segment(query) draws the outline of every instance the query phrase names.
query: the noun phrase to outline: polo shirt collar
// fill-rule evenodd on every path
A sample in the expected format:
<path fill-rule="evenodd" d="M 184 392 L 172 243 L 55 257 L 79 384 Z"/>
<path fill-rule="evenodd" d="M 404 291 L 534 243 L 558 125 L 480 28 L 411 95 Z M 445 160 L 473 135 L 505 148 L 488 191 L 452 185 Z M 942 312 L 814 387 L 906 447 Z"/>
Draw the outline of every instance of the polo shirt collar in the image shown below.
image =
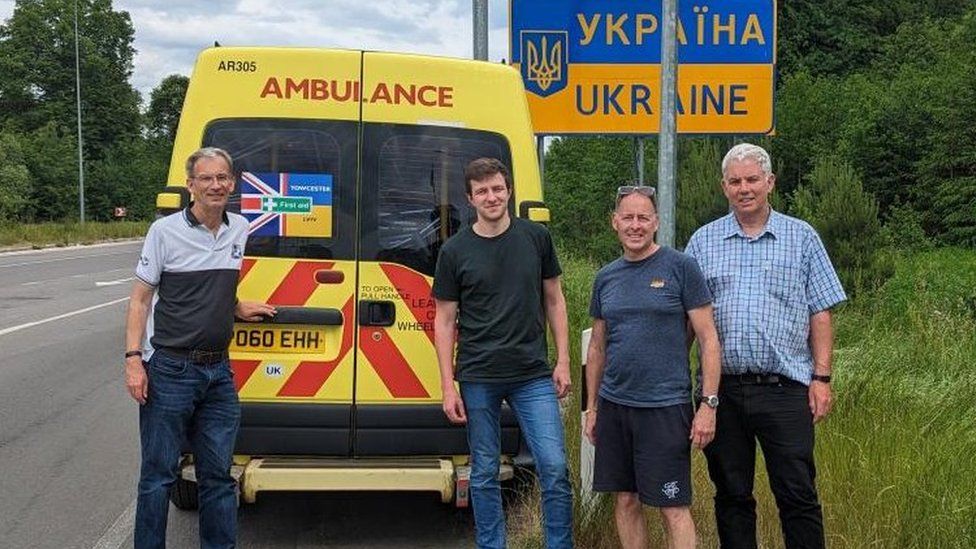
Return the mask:
<path fill-rule="evenodd" d="M 184 217 L 190 227 L 195 227 L 203 224 L 196 218 L 191 209 L 194 203 L 191 201 L 189 205 L 184 209 Z M 222 223 L 229 226 L 229 218 L 225 209 L 222 213 Z"/>
<path fill-rule="evenodd" d="M 784 226 L 784 216 L 770 207 L 770 214 L 762 231 L 756 237 L 749 237 L 742 229 L 733 213 L 729 213 L 724 219 L 721 233 L 725 239 L 735 236 L 738 236 L 750 240 L 757 240 L 767 234 L 775 238 L 783 234 Z"/>

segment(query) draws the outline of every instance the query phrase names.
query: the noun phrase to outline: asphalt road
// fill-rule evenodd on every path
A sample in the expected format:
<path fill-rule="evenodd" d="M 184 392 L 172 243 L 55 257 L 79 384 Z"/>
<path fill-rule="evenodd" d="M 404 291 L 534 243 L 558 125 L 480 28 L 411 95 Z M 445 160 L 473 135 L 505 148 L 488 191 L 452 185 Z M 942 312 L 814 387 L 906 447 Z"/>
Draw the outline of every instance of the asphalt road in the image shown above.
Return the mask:
<path fill-rule="evenodd" d="M 136 405 L 124 391 L 121 359 L 126 301 L 141 243 L 134 242 L 99 246 L 0 254 L 0 547 L 113 549 L 132 546 L 132 525 L 139 458 Z M 473 529 L 470 514 L 441 504 L 436 495 L 395 493 L 281 494 L 260 495 L 257 503 L 240 507 L 239 547 L 457 548 L 473 546 Z M 197 547 L 196 514 L 170 508 L 169 547 Z"/>

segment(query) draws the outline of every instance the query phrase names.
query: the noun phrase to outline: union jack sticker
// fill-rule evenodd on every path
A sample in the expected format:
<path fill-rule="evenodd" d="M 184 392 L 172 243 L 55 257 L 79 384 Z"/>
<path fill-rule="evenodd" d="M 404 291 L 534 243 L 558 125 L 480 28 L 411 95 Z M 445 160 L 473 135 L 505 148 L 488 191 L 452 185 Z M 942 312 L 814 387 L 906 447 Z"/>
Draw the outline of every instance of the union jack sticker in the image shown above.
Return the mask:
<path fill-rule="evenodd" d="M 241 213 L 249 220 L 249 234 L 255 236 L 310 237 L 332 237 L 332 227 L 333 176 L 329 174 L 273 172 L 264 173 L 252 172 L 242 172 L 240 181 Z"/>

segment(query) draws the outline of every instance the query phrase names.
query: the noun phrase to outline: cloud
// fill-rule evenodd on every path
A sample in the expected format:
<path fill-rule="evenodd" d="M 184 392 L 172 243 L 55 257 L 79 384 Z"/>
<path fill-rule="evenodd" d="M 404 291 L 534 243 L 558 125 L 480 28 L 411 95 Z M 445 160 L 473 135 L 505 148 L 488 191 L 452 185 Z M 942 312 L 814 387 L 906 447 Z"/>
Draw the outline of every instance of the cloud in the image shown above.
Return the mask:
<path fill-rule="evenodd" d="M 471 0 L 270 0 L 213 0 L 203 5 L 197 0 L 114 0 L 114 9 L 129 12 L 135 31 L 135 56 L 132 83 L 148 103 L 149 93 L 166 76 L 174 73 L 189 75 L 197 53 L 217 41 L 222 45 L 256 45 L 330 47 L 422 53 L 469 58 L 472 54 L 472 29 Z M 489 0 L 489 58 L 496 61 L 508 57 L 508 0 Z M 7 19 L 14 10 L 14 1 L 0 0 L 0 19 Z"/>

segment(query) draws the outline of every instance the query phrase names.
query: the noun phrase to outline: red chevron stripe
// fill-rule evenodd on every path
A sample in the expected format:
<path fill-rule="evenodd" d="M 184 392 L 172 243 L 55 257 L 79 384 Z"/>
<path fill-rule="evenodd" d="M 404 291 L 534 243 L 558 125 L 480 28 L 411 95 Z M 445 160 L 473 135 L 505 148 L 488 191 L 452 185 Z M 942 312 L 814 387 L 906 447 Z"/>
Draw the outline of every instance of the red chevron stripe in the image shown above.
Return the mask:
<path fill-rule="evenodd" d="M 335 370 L 352 347 L 353 341 L 353 309 L 354 301 L 351 296 L 342 309 L 343 319 L 343 327 L 342 340 L 338 355 L 334 360 L 325 362 L 317 361 L 302 361 L 284 384 L 277 394 L 278 396 L 293 397 L 310 397 L 315 395 L 321 388 Z"/>
<path fill-rule="evenodd" d="M 388 332 L 382 329 L 373 327 L 365 327 L 360 329 L 360 346 L 364 354 L 387 388 L 395 398 L 425 398 L 430 396 L 405 359 L 393 342 Z M 371 338 L 371 332 L 378 329 L 382 330 L 382 336 L 378 341 Z"/>
<path fill-rule="evenodd" d="M 424 332 L 433 345 L 434 340 L 433 325 L 435 308 L 431 292 L 431 287 L 426 278 L 421 274 L 404 267 L 395 264 L 381 263 L 380 267 L 397 290 L 401 298 L 411 312 L 416 321 L 425 327 Z"/>
<path fill-rule="evenodd" d="M 254 265 L 256 261 L 255 259 L 251 259 L 245 258 L 242 263 L 239 275 L 239 282 L 242 281 L 249 272 Z"/>
<path fill-rule="evenodd" d="M 330 269 L 335 263 L 327 262 L 297 261 L 266 302 L 273 305 L 294 306 L 304 306 L 317 286 L 314 276 L 315 271 L 322 269 Z"/>
<path fill-rule="evenodd" d="M 231 367 L 233 372 L 234 378 L 235 389 L 239 392 L 253 374 L 260 362 L 260 360 L 231 360 Z"/>

